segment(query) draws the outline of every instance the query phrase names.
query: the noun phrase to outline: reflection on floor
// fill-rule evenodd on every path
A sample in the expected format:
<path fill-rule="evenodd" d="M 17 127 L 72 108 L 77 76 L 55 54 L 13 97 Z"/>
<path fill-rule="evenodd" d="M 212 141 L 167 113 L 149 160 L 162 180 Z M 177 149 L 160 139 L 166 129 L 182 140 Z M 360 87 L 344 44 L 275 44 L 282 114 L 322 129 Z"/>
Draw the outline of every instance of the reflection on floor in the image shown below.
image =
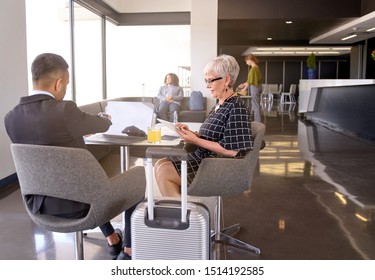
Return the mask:
<path fill-rule="evenodd" d="M 292 104 L 280 106 L 276 104 L 263 104 L 263 121 L 267 128 L 265 140 L 267 146 L 261 151 L 258 170 L 250 191 L 234 197 L 224 197 L 224 225 L 241 223 L 241 229 L 236 237 L 260 248 L 262 253 L 258 258 L 221 245 L 216 247 L 216 258 L 223 259 L 307 260 L 312 259 L 375 259 L 375 229 L 374 225 L 375 189 L 372 184 L 375 179 L 375 173 L 371 170 L 375 163 L 375 145 L 359 141 L 304 121 L 295 113 L 296 107 Z M 0 235 L 0 259 L 74 259 L 73 235 L 47 232 L 36 227 L 26 214 L 21 201 L 18 185 L 14 185 L 0 191 L 0 221 L 3 226 Z M 85 259 L 109 259 L 106 242 L 99 231 L 88 232 L 84 242 Z M 119 173 L 118 156 L 114 155 L 102 164 L 113 174 Z M 142 160 L 132 157 L 132 164 L 141 164 Z M 119 222 L 121 218 L 117 217 L 113 222 Z"/>

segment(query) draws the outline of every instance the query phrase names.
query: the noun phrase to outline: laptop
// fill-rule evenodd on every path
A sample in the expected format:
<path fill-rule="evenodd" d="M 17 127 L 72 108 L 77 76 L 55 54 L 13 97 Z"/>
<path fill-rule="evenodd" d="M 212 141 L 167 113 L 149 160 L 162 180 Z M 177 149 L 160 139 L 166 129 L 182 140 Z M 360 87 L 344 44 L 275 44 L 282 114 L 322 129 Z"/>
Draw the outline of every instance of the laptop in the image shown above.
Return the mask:
<path fill-rule="evenodd" d="M 92 142 L 111 143 L 121 145 L 125 145 L 140 141 L 147 139 L 147 128 L 151 126 L 154 119 L 154 105 L 151 103 L 118 101 L 108 101 L 105 112 L 111 116 L 112 125 L 110 127 L 106 132 L 90 136 L 88 140 Z M 131 135 L 131 132 L 127 133 L 124 131 L 138 132 L 137 135 Z"/>

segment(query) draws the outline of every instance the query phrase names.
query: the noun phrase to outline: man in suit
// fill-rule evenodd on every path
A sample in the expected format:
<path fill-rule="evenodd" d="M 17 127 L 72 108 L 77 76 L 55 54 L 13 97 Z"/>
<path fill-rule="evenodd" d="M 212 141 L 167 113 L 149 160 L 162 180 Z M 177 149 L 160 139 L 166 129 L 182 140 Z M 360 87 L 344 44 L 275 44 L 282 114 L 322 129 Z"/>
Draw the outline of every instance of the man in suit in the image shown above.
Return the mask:
<path fill-rule="evenodd" d="M 45 53 L 36 57 L 31 66 L 33 89 L 29 96 L 21 97 L 20 101 L 5 117 L 5 124 L 6 130 L 12 142 L 18 143 L 61 146 L 81 148 L 85 148 L 84 135 L 107 131 L 111 124 L 110 116 L 103 113 L 97 115 L 91 115 L 81 111 L 73 101 L 64 101 L 69 78 L 68 64 L 61 56 L 50 53 Z M 74 201 L 39 195 L 32 195 L 27 198 L 27 206 L 35 213 L 46 214 L 68 218 L 80 218 L 86 215 L 90 206 L 87 204 Z M 116 258 L 122 250 L 122 236 L 121 231 L 115 231 L 110 222 L 99 227 L 108 241 L 109 253 Z"/>

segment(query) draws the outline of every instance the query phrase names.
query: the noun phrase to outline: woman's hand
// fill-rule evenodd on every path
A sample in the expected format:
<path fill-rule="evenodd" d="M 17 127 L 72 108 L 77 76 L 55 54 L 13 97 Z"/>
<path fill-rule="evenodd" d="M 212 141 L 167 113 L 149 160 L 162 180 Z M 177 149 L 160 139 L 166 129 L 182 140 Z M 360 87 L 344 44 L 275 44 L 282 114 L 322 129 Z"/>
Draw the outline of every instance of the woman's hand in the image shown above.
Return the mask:
<path fill-rule="evenodd" d="M 188 126 L 185 124 L 177 122 L 175 125 L 179 130 L 186 129 L 184 130 L 189 130 Z"/>
<path fill-rule="evenodd" d="M 242 91 L 241 89 L 238 93 L 243 96 L 247 95 L 247 90 L 242 89 Z"/>
<path fill-rule="evenodd" d="M 222 147 L 219 143 L 207 140 L 200 138 L 200 136 L 198 132 L 194 132 L 190 130 L 186 124 L 181 123 L 177 123 L 176 126 L 178 128 L 177 132 L 180 136 L 182 138 L 187 142 L 191 143 L 214 152 L 225 156 L 233 157 L 237 155 L 238 151 L 228 150 Z"/>
<path fill-rule="evenodd" d="M 190 130 L 186 124 L 178 123 L 176 125 L 177 129 L 178 128 L 177 132 L 180 136 L 182 138 L 186 141 L 192 143 L 196 143 L 196 141 L 199 137 L 199 134 Z"/>
<path fill-rule="evenodd" d="M 98 115 L 99 117 L 103 118 L 104 117 L 109 119 L 110 121 L 111 119 L 111 115 L 108 114 L 103 112 L 99 112 Z"/>
<path fill-rule="evenodd" d="M 237 88 L 241 90 L 245 87 L 245 83 L 243 83 L 239 85 L 238 86 Z"/>

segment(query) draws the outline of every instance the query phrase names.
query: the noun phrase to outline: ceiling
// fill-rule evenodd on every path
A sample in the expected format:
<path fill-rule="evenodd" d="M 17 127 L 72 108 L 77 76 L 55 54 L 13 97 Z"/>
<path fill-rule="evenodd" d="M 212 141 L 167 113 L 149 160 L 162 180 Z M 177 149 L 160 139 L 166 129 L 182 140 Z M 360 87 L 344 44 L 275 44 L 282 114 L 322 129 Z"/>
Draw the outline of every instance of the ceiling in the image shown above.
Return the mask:
<path fill-rule="evenodd" d="M 273 55 L 304 55 L 313 51 L 322 55 L 341 55 L 349 52 L 352 45 L 366 39 L 375 37 L 375 29 L 367 31 L 375 27 L 375 11 L 358 18 L 316 19 L 312 18 L 308 19 L 253 19 L 231 20 L 220 20 L 218 29 L 219 31 L 219 42 L 222 52 L 228 52 L 243 55 L 251 52 L 260 55 L 272 56 Z M 354 37 L 346 40 L 341 39 L 351 35 L 358 35 Z M 291 51 L 290 47 L 300 47 Z M 285 23 L 290 21 L 293 23 Z"/>
<path fill-rule="evenodd" d="M 302 51 L 304 57 L 308 53 L 323 51 L 332 56 L 345 54 L 350 52 L 350 47 L 369 38 L 375 37 L 375 30 L 366 31 L 371 28 L 375 28 L 375 0 L 341 0 L 339 10 L 336 1 L 330 0 L 289 0 L 284 2 L 280 0 L 262 0 L 262 4 L 254 8 L 254 3 L 260 3 L 256 0 L 218 0 L 219 5 L 218 24 L 218 44 L 220 52 L 241 56 L 249 52 L 254 52 L 261 48 L 268 53 L 263 55 L 302 55 L 297 52 Z M 137 0 L 79 0 L 79 2 L 88 4 L 123 22 L 121 24 L 149 24 L 150 20 L 159 25 L 161 20 L 166 18 L 166 14 L 159 11 L 154 12 L 150 5 L 144 5 Z M 181 2 L 154 0 L 153 6 L 158 7 L 157 2 L 168 4 L 169 9 L 175 9 L 175 13 L 168 11 L 171 20 L 165 24 L 170 24 L 174 21 L 179 24 L 190 24 L 189 5 L 172 7 Z M 290 51 L 290 47 L 317 47 L 321 50 L 302 49 Z M 349 48 L 337 50 L 322 50 L 322 47 L 344 47 Z M 125 10 L 138 4 L 140 10 L 136 12 L 130 12 Z M 342 38 L 351 35 L 357 36 L 342 42 Z M 264 47 L 272 47 L 272 50 L 265 50 Z M 293 21 L 288 25 L 286 21 Z M 323 4 L 325 9 L 320 9 Z M 262 56 L 260 52 L 257 56 Z"/>
<path fill-rule="evenodd" d="M 247 20 L 225 20 L 219 22 L 219 42 L 222 52 L 233 53 L 237 55 L 243 55 L 249 52 L 255 52 L 259 48 L 270 47 L 274 53 L 275 48 L 298 47 L 308 47 L 310 39 L 323 33 L 330 28 L 347 22 L 348 20 L 335 19 L 318 21 L 313 19 L 287 19 L 292 21 L 292 24 L 286 24 L 286 19 L 249 19 Z M 269 51 L 263 50 L 270 56 Z"/>

